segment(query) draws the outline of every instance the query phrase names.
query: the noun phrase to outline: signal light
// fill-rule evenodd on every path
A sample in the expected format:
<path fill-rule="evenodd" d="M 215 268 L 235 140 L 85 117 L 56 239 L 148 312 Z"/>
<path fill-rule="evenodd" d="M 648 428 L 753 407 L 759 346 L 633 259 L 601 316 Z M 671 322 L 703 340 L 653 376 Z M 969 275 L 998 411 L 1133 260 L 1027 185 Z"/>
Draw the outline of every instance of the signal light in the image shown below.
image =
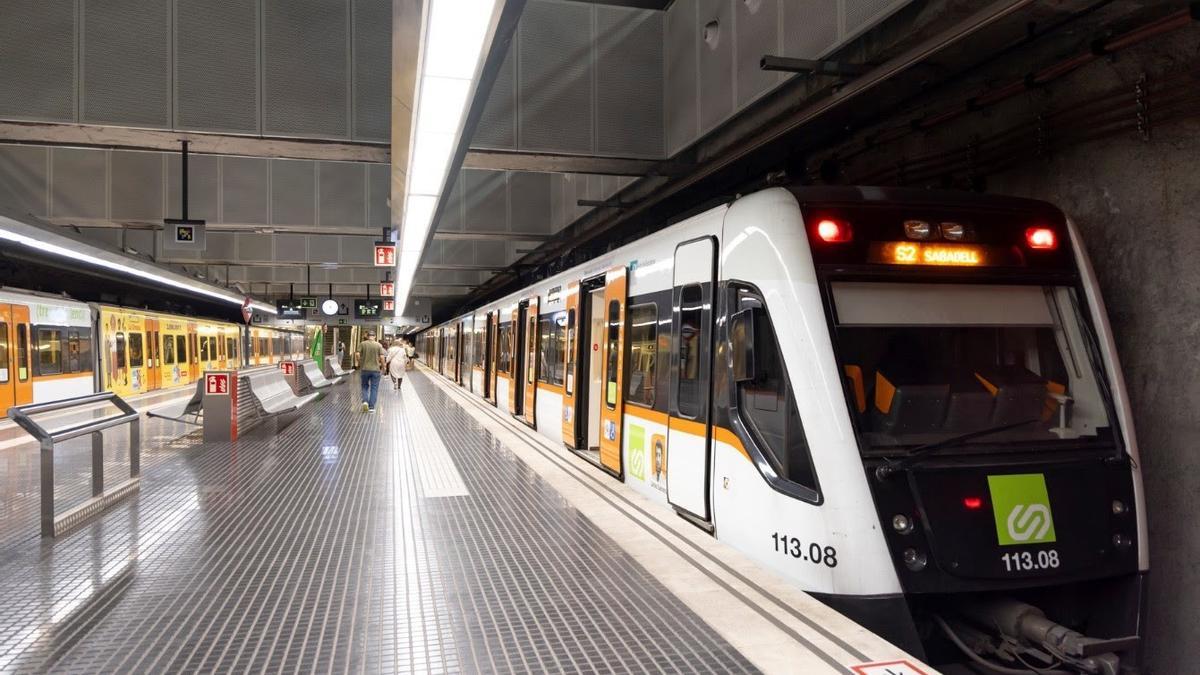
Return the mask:
<path fill-rule="evenodd" d="M 1052 250 L 1057 248 L 1057 238 L 1055 233 L 1052 229 L 1044 227 L 1033 227 L 1026 230 L 1026 238 L 1028 246 L 1033 249 L 1046 250 Z"/>
<path fill-rule="evenodd" d="M 964 497 L 963 504 L 968 510 L 977 510 L 982 507 L 983 501 L 981 497 L 974 496 L 976 497 Z"/>
<path fill-rule="evenodd" d="M 852 237 L 849 224 L 830 219 L 821 219 L 816 226 L 816 231 L 819 238 L 828 243 L 842 243 L 851 241 Z"/>

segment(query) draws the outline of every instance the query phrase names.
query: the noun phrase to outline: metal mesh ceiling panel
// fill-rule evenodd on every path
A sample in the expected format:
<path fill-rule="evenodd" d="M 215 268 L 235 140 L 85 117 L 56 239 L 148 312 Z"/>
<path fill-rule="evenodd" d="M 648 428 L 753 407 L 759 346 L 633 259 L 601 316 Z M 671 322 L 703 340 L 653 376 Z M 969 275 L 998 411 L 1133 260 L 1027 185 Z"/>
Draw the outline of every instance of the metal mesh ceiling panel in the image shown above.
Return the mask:
<path fill-rule="evenodd" d="M 81 121 L 88 123 L 113 123 L 166 128 L 171 124 L 170 105 L 170 16 L 168 3 L 139 0 L 79 0 L 85 38 L 82 42 L 82 96 Z"/>
<path fill-rule="evenodd" d="M 235 237 L 234 233 L 227 232 L 209 231 L 206 235 L 206 248 L 204 258 L 211 260 L 235 260 L 236 252 Z"/>
<path fill-rule="evenodd" d="M 733 111 L 733 49 L 735 37 L 731 3 L 726 0 L 700 0 L 698 14 L 699 50 L 699 78 L 700 124 L 702 134 L 723 122 Z"/>
<path fill-rule="evenodd" d="M 697 97 L 698 22 L 696 3 L 686 0 L 677 0 L 666 13 L 664 30 L 665 52 L 665 74 L 664 97 L 668 154 L 675 154 L 697 137 L 699 131 Z"/>
<path fill-rule="evenodd" d="M 510 48 L 507 53 L 496 76 L 487 102 L 481 115 L 472 145 L 483 148 L 512 150 L 516 148 L 516 125 L 517 105 L 515 69 L 516 65 L 515 50 Z"/>
<path fill-rule="evenodd" d="M 265 159 L 238 157 L 223 157 L 222 162 L 222 214 L 224 222 L 235 223 L 267 223 L 269 210 L 269 161 Z"/>
<path fill-rule="evenodd" d="M 372 164 L 367 166 L 368 187 L 367 206 L 367 218 L 369 226 L 382 228 L 390 225 L 391 217 L 389 204 L 391 181 L 391 166 L 384 164 Z"/>
<path fill-rule="evenodd" d="M 51 217 L 105 218 L 107 214 L 106 196 L 106 181 L 107 151 L 69 148 L 54 148 L 51 155 L 53 178 L 51 193 Z"/>
<path fill-rule="evenodd" d="M 176 124 L 178 128 L 214 131 L 258 133 L 258 3 L 254 0 L 208 0 L 204 2 L 176 2 L 175 92 L 176 96 Z"/>
<path fill-rule="evenodd" d="M 826 53 L 838 40 L 838 10 L 839 0 L 808 0 L 803 3 L 789 1 L 783 3 L 784 49 L 782 54 L 798 58 L 817 58 Z"/>
<path fill-rule="evenodd" d="M 308 260 L 307 252 L 308 236 L 300 234 L 275 233 L 273 237 L 274 251 L 273 260 L 280 262 L 304 262 Z"/>
<path fill-rule="evenodd" d="M 390 138 L 391 112 L 391 0 L 353 0 L 353 41 L 354 139 L 388 142 Z"/>
<path fill-rule="evenodd" d="M 908 0 L 844 0 L 844 39 L 852 38 L 881 20 L 891 13 L 908 4 Z"/>
<path fill-rule="evenodd" d="M 238 233 L 236 237 L 237 253 L 237 259 L 244 261 L 271 261 L 273 257 L 272 235 L 251 233 Z"/>
<path fill-rule="evenodd" d="M 294 160 L 271 160 L 271 222 L 275 224 L 315 224 L 315 184 L 316 180 L 314 162 Z"/>
<path fill-rule="evenodd" d="M 364 164 L 340 162 L 319 162 L 318 167 L 319 174 L 318 187 L 319 218 L 317 222 L 322 226 L 337 227 L 364 227 L 366 223 L 366 173 Z"/>
<path fill-rule="evenodd" d="M 749 2 L 735 2 L 736 22 L 735 60 L 736 68 L 736 96 L 739 107 L 747 105 L 783 80 L 783 74 L 762 70 L 759 66 L 760 58 L 765 54 L 780 54 L 780 6 L 778 0 L 753 0 Z"/>
<path fill-rule="evenodd" d="M 459 178 L 464 182 L 465 227 L 470 231 L 503 232 L 508 230 L 507 172 L 492 171 L 464 170 Z"/>
<path fill-rule="evenodd" d="M 550 233 L 551 209 L 550 191 L 551 187 L 550 173 L 511 172 L 509 183 L 511 219 L 511 228 L 513 232 Z"/>
<path fill-rule="evenodd" d="M 362 237 L 340 236 L 341 261 L 347 263 L 371 264 L 373 261 L 373 242 L 366 238 Z"/>
<path fill-rule="evenodd" d="M 620 8 L 596 7 L 596 140 L 598 152 L 629 156 L 660 157 L 664 151 L 664 128 L 661 91 L 663 83 L 663 18 L 661 12 L 632 10 Z"/>
<path fill-rule="evenodd" d="M 438 230 L 447 231 L 462 231 L 464 223 L 463 208 L 465 179 L 461 170 L 458 177 L 455 181 L 447 197 L 446 204 L 439 219 Z"/>
<path fill-rule="evenodd" d="M 593 144 L 590 134 L 580 134 L 581 115 L 591 115 L 594 108 L 593 86 L 594 68 L 592 53 L 592 7 L 584 3 L 533 0 L 526 4 L 519 27 L 518 90 L 521 96 L 518 137 L 521 150 L 567 152 L 592 152 Z"/>
<path fill-rule="evenodd" d="M 75 121 L 75 65 L 76 53 L 74 0 L 5 0 L 0 9 L 0 68 L 0 117 L 36 119 L 52 121 Z"/>
<path fill-rule="evenodd" d="M 113 151 L 110 158 L 111 166 L 111 217 L 115 220 L 137 220 L 156 221 L 162 219 L 165 206 L 164 191 L 165 174 L 163 156 L 159 153 L 123 151 Z"/>
<path fill-rule="evenodd" d="M 49 152 L 47 148 L 28 146 L 0 146 L 0 206 L 19 214 L 48 215 L 48 186 Z"/>
<path fill-rule="evenodd" d="M 332 235 L 314 235 L 310 237 L 309 259 L 314 263 L 331 262 L 338 262 L 340 253 L 339 237 Z M 314 279 L 315 275 L 316 270 L 314 270 Z"/>
<path fill-rule="evenodd" d="M 203 219 L 212 222 L 220 222 L 219 210 L 220 202 L 219 157 L 208 155 L 189 155 L 189 217 Z M 177 217 L 181 214 L 180 191 L 181 180 L 180 173 L 180 157 L 177 153 L 166 154 L 167 171 L 168 217 Z"/>
<path fill-rule="evenodd" d="M 262 0 L 265 4 L 264 57 L 264 132 L 268 134 L 344 137 L 348 134 L 348 61 L 349 55 L 348 0 Z"/>

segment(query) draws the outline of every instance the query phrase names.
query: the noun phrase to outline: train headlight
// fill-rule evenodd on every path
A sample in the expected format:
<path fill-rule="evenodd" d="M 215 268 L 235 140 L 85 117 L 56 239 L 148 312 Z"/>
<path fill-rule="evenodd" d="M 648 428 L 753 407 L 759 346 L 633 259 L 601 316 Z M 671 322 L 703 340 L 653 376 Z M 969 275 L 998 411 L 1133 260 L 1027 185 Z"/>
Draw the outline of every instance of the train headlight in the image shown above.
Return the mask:
<path fill-rule="evenodd" d="M 896 514 L 892 520 L 892 525 L 895 531 L 901 534 L 908 534 L 912 532 L 913 528 L 912 520 L 904 514 Z"/>
<path fill-rule="evenodd" d="M 1121 515 L 1126 513 L 1127 509 L 1126 505 L 1120 500 L 1113 500 L 1112 505 L 1112 513 L 1116 515 Z"/>
<path fill-rule="evenodd" d="M 1130 547 L 1132 543 L 1132 539 L 1121 534 L 1114 534 L 1112 540 L 1114 545 L 1118 548 L 1124 549 Z"/>
<path fill-rule="evenodd" d="M 905 233 L 907 238 L 917 240 L 927 240 L 933 238 L 935 230 L 929 222 L 918 220 L 905 220 L 904 225 Z"/>
<path fill-rule="evenodd" d="M 924 552 L 920 552 L 913 548 L 908 548 L 902 553 L 903 561 L 908 569 L 915 572 L 922 571 L 927 565 L 927 557 Z"/>

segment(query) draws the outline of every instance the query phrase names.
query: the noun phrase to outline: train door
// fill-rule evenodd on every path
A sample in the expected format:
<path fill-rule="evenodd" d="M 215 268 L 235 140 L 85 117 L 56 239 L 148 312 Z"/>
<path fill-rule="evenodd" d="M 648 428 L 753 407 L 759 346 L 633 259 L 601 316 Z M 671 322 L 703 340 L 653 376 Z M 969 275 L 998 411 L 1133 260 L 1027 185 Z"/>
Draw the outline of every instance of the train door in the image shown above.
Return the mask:
<path fill-rule="evenodd" d="M 604 382 L 605 298 L 605 277 L 601 276 L 582 283 L 579 295 L 579 323 L 581 332 L 578 349 L 575 354 L 577 375 L 580 386 L 576 389 L 575 422 L 573 433 L 577 447 L 594 461 L 599 461 L 601 429 L 601 410 L 604 404 Z"/>
<path fill-rule="evenodd" d="M 525 359 L 525 325 L 527 314 L 528 301 L 521 301 L 514 312 L 513 335 L 513 348 L 512 357 L 513 361 L 512 376 L 510 391 L 510 414 L 523 417 L 524 401 L 525 373 L 524 369 Z"/>
<path fill-rule="evenodd" d="M 495 348 L 496 330 L 495 323 L 498 316 L 497 312 L 487 312 L 485 326 L 483 364 L 483 395 L 486 400 L 494 404 L 496 397 L 495 390 L 496 384 L 494 380 L 495 376 Z"/>
<path fill-rule="evenodd" d="M 467 353 L 469 345 L 467 322 L 463 321 L 458 324 L 457 335 L 456 363 L 457 377 L 457 383 L 462 387 L 469 376 L 468 357 Z"/>
<path fill-rule="evenodd" d="M 188 330 L 188 361 L 190 368 L 190 381 L 194 381 L 200 377 L 200 369 L 197 333 L 194 325 L 189 325 Z"/>
<path fill-rule="evenodd" d="M 676 248 L 674 264 L 672 334 L 667 451 L 667 499 L 677 510 L 705 522 L 710 521 L 709 500 L 709 480 L 711 441 L 710 398 L 711 388 L 713 292 L 715 273 L 715 242 L 711 237 L 682 244 Z"/>
<path fill-rule="evenodd" d="M 162 388 L 162 371 L 160 358 L 161 352 L 159 341 L 160 327 L 158 319 L 148 318 L 146 322 L 146 333 L 147 339 L 146 354 L 147 376 L 147 391 L 156 390 Z"/>
<path fill-rule="evenodd" d="M 6 415 L 9 407 L 33 402 L 31 370 L 29 311 L 24 305 L 0 305 L 0 414 Z"/>
<path fill-rule="evenodd" d="M 539 301 L 537 296 L 533 296 L 528 302 L 526 312 L 525 339 L 524 390 L 524 421 L 532 427 L 536 428 L 536 406 L 537 382 L 539 371 Z"/>
<path fill-rule="evenodd" d="M 577 400 L 575 387 L 578 358 L 577 352 L 576 319 L 580 304 L 579 283 L 569 282 L 567 288 L 565 301 L 566 321 L 566 347 L 564 357 L 564 381 L 562 435 L 565 444 L 569 449 L 579 449 L 576 418 Z"/>
<path fill-rule="evenodd" d="M 602 347 L 603 361 L 603 404 L 599 406 L 600 424 L 599 458 L 602 468 L 619 477 L 622 471 L 622 447 L 624 348 L 625 307 L 627 298 L 627 270 L 622 266 L 608 271 L 605 276 L 602 313 L 603 321 Z"/>

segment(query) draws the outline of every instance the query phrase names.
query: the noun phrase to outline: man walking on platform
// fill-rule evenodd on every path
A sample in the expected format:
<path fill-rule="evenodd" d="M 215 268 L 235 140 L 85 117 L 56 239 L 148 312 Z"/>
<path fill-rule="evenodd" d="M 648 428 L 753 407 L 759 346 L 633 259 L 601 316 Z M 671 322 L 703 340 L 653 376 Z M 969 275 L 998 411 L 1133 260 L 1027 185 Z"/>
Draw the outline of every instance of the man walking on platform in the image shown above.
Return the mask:
<path fill-rule="evenodd" d="M 368 332 L 365 339 L 360 343 L 354 355 L 355 366 L 359 369 L 363 412 L 374 412 L 383 363 L 383 350 L 380 344 L 374 340 L 374 332 Z"/>

